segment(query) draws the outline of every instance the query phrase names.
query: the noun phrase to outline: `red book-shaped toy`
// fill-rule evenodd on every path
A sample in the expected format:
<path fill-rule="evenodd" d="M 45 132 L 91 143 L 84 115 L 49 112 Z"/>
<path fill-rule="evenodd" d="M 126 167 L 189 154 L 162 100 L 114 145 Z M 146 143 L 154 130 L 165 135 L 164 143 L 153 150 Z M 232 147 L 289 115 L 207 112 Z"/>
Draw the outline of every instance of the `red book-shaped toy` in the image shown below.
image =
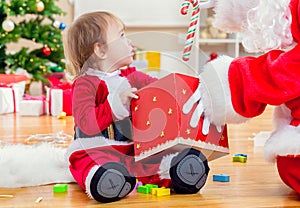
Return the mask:
<path fill-rule="evenodd" d="M 202 151 L 209 161 L 225 155 L 229 153 L 227 130 L 225 125 L 222 132 L 218 132 L 215 126 L 211 124 L 208 135 L 203 135 L 202 132 L 203 117 L 200 118 L 199 124 L 196 128 L 192 128 L 189 123 L 194 109 L 188 114 L 185 114 L 181 111 L 183 106 L 197 88 L 199 81 L 197 78 L 177 73 L 173 73 L 148 85 L 137 92 L 139 99 L 133 99 L 131 103 L 132 120 L 133 128 L 133 136 L 135 152 L 135 160 L 138 161 L 158 153 L 179 151 L 188 147 L 192 147 Z"/>

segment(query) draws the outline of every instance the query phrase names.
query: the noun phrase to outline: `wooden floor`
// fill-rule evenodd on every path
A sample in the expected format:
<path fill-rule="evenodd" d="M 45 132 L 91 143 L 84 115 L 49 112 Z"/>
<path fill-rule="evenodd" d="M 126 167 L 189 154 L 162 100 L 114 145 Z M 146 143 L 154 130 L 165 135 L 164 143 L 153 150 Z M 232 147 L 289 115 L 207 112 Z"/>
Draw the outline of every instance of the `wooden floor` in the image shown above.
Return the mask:
<path fill-rule="evenodd" d="M 300 207 L 300 197 L 282 183 L 273 164 L 269 164 L 264 161 L 262 151 L 262 147 L 254 147 L 252 139 L 253 134 L 263 131 L 272 131 L 272 125 L 271 116 L 273 108 L 268 108 L 262 116 L 252 120 L 248 123 L 240 125 L 229 125 L 230 150 L 231 154 L 211 162 L 210 165 L 211 170 L 206 184 L 199 194 L 191 195 L 180 195 L 172 194 L 171 196 L 159 197 L 137 193 L 135 191 L 123 200 L 108 204 L 100 204 L 88 198 L 76 184 L 70 184 L 68 193 L 62 194 L 54 194 L 52 190 L 53 185 L 26 188 L 12 189 L 0 189 L 0 195 L 14 195 L 10 198 L 0 197 L 0 207 L 105 207 L 149 207 L 153 208 L 157 207 L 161 208 L 168 207 L 216 207 L 220 208 L 251 207 L 255 208 L 262 207 Z M 16 114 L 8 114 L 6 115 L 0 115 L 0 142 L 4 142 L 17 143 L 22 142 L 31 135 L 42 133 L 50 133 L 62 131 L 68 134 L 73 134 L 73 123 L 72 116 L 62 120 L 54 117 L 43 116 L 41 117 L 21 117 Z M 247 163 L 231 163 L 231 156 L 236 153 L 244 153 L 248 155 L 248 159 Z M 212 175 L 222 173 L 230 175 L 230 183 L 212 182 Z M 40 203 L 35 202 L 38 197 L 44 197 Z M 0 180 L 6 180 L 2 178 Z"/>

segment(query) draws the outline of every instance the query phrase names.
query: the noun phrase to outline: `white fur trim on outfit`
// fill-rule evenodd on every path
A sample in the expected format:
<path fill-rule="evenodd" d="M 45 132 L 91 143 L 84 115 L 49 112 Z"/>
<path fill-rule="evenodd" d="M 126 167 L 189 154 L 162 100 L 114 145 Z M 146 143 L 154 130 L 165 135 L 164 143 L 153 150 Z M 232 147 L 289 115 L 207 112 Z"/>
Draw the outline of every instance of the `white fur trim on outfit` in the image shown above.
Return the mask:
<path fill-rule="evenodd" d="M 210 62 L 204 66 L 204 71 L 199 75 L 200 79 L 200 88 L 204 110 L 204 114 L 209 120 L 209 121 L 217 126 L 221 126 L 227 123 L 241 123 L 250 120 L 236 113 L 232 105 L 231 97 L 228 79 L 228 72 L 231 61 L 232 62 L 233 58 L 226 56 L 220 56 L 220 57 Z"/>
<path fill-rule="evenodd" d="M 78 138 L 71 143 L 68 148 L 66 154 L 67 157 L 69 158 L 71 155 L 73 153 L 80 150 L 85 150 L 99 147 L 115 145 L 131 145 L 134 143 L 132 142 L 121 141 L 111 140 L 104 137 L 98 136 L 97 137 L 83 138 Z"/>
<path fill-rule="evenodd" d="M 162 161 L 161 159 L 161 164 L 160 164 L 158 173 L 160 177 L 160 179 L 171 179 L 169 172 L 171 166 L 171 162 L 173 158 L 177 155 L 179 154 L 177 153 L 173 153 L 175 154 L 170 154 L 163 156 Z"/>
<path fill-rule="evenodd" d="M 87 176 L 85 181 L 86 193 L 91 199 L 94 199 L 91 193 L 90 187 L 91 181 L 96 172 L 99 168 L 101 166 L 95 165 L 97 166 L 92 167 Z"/>
<path fill-rule="evenodd" d="M 124 105 L 121 100 L 120 97 L 120 93 L 124 92 L 126 90 L 131 88 L 130 84 L 126 78 L 120 76 L 120 70 L 119 70 L 109 73 L 89 68 L 86 73 L 87 74 L 91 76 L 97 76 L 99 79 L 104 80 L 107 86 L 109 92 L 108 99 L 111 108 L 114 115 L 117 119 L 121 120 L 129 116 L 130 115 L 129 110 L 129 103 Z"/>
<path fill-rule="evenodd" d="M 60 148 L 48 143 L 43 143 L 43 144 L 31 146 L 27 145 L 20 144 L 14 145 L 6 145 L 0 148 L 0 165 L 1 169 L 0 174 L 0 187 L 5 188 L 17 188 L 22 187 L 43 185 L 47 184 L 56 183 L 62 183 L 75 182 L 69 170 L 69 165 L 68 161 L 65 156 L 66 150 L 65 148 Z"/>
<path fill-rule="evenodd" d="M 265 145 L 264 152 L 265 159 L 269 162 L 275 162 L 277 157 L 277 156 L 298 155 L 300 154 L 300 126 L 297 127 L 289 125 L 286 125 L 286 126 L 279 129 L 272 133 L 270 137 L 267 141 Z"/>
<path fill-rule="evenodd" d="M 292 119 L 291 112 L 292 111 L 283 104 L 279 106 L 276 106 L 274 109 L 273 122 L 275 129 L 279 129 L 283 128 L 288 125 L 289 125 Z"/>
<path fill-rule="evenodd" d="M 129 109 L 126 108 L 123 104 L 119 96 L 119 94 L 113 93 L 112 93 L 108 95 L 108 101 L 111 107 L 112 111 L 114 115 L 118 120 L 122 120 L 127 117 L 129 117 L 130 113 L 129 114 Z"/>

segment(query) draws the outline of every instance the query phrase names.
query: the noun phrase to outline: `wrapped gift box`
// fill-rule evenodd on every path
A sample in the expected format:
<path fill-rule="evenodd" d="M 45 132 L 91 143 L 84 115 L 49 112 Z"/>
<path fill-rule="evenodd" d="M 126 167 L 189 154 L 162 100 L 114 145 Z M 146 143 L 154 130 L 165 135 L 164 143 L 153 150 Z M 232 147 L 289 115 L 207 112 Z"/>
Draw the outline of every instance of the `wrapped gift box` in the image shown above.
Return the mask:
<path fill-rule="evenodd" d="M 13 87 L 14 89 L 18 89 L 18 94 L 16 94 L 18 97 L 19 101 L 22 100 L 23 94 L 24 96 L 26 81 L 29 79 L 24 75 L 6 74 L 0 74 L 0 85 L 5 85 Z"/>
<path fill-rule="evenodd" d="M 26 94 L 25 94 L 22 101 L 21 100 L 20 105 L 19 114 L 22 116 L 40 116 L 45 114 L 46 112 L 46 99 L 44 95 L 39 96 L 35 97 L 30 96 Z"/>
<path fill-rule="evenodd" d="M 133 130 L 133 136 L 135 152 L 135 160 L 138 161 L 163 151 L 173 152 L 181 150 L 188 147 L 192 147 L 200 150 L 206 156 L 209 161 L 228 154 L 229 152 L 227 132 L 226 125 L 220 134 L 214 125 L 210 125 L 209 135 L 202 135 L 203 116 L 200 120 L 197 128 L 192 128 L 189 124 L 195 106 L 189 114 L 182 114 L 182 108 L 184 104 L 196 89 L 199 83 L 198 79 L 193 77 L 177 73 L 173 73 L 141 89 L 137 93 L 140 99 L 132 99 L 131 106 Z"/>
<path fill-rule="evenodd" d="M 47 88 L 46 90 L 46 94 L 47 100 L 46 110 L 48 114 L 54 116 L 58 116 L 61 112 L 65 112 L 67 116 L 68 115 L 72 115 L 72 87 L 71 83 L 67 82 L 62 82 L 57 79 L 53 78 L 51 79 L 49 79 L 49 80 L 51 84 L 51 88 Z"/>
<path fill-rule="evenodd" d="M 19 106 L 20 100 L 18 95 L 19 93 L 19 88 L 8 87 L 4 86 L 0 86 L 0 114 L 12 113 L 20 111 L 19 110 Z"/>
<path fill-rule="evenodd" d="M 54 116 L 58 116 L 61 112 L 65 112 L 67 116 L 68 115 L 72 115 L 72 90 L 70 89 L 63 89 L 47 88 L 46 92 L 47 94 L 47 99 L 46 110 L 47 114 Z"/>

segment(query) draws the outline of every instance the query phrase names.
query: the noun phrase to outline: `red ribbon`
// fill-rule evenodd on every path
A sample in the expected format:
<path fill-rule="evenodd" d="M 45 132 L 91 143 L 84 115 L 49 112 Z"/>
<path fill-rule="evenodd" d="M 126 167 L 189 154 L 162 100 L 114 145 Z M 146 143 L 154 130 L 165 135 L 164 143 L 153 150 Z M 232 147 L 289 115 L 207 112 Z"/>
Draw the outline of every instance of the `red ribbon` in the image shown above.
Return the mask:
<path fill-rule="evenodd" d="M 49 103 L 48 101 L 49 115 L 53 116 L 52 115 L 52 107 L 51 109 L 52 103 L 52 94 L 51 96 L 52 92 L 52 88 L 50 88 L 49 91 Z"/>
<path fill-rule="evenodd" d="M 52 108 L 51 110 L 52 102 L 52 89 L 59 89 L 63 90 L 63 92 L 66 90 L 72 89 L 72 84 L 69 82 L 61 82 L 59 79 L 51 77 L 49 78 L 48 79 L 51 85 L 51 88 L 49 90 L 49 105 L 48 103 L 49 109 L 49 114 L 52 115 Z M 64 109 L 64 105 L 63 103 L 63 107 Z"/>
<path fill-rule="evenodd" d="M 0 84 L 0 88 L 10 88 L 12 90 L 13 100 L 14 114 L 16 111 L 16 103 L 15 96 L 15 92 L 12 86 L 10 85 L 5 84 L 1 83 Z"/>
<path fill-rule="evenodd" d="M 24 100 L 38 100 L 45 101 L 46 99 L 44 95 L 36 96 L 31 96 L 27 94 L 24 94 L 23 99 Z"/>
<path fill-rule="evenodd" d="M 72 84 L 68 82 L 61 82 L 59 79 L 55 78 L 48 78 L 48 79 L 52 86 L 52 88 L 56 89 L 60 89 L 64 90 L 72 88 Z"/>

